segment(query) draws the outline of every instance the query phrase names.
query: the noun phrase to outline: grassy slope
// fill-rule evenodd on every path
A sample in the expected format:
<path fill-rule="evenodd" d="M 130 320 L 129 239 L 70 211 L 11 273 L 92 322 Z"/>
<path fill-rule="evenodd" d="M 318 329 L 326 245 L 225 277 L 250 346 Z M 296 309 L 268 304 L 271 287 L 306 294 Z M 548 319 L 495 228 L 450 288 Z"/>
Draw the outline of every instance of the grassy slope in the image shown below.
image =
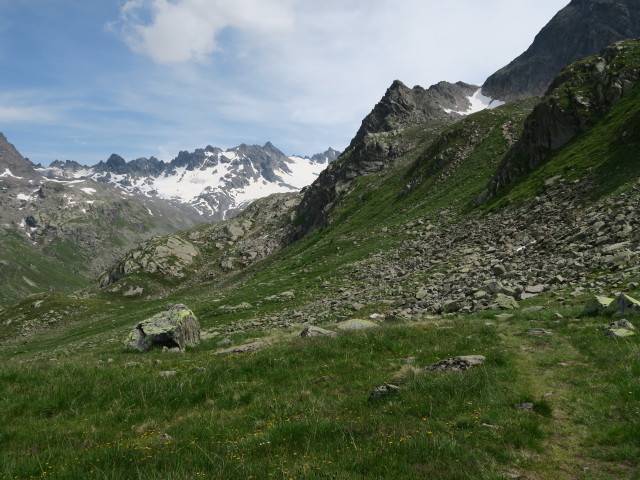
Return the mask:
<path fill-rule="evenodd" d="M 53 242 L 45 248 L 45 255 L 40 251 L 33 248 L 23 236 L 12 230 L 1 229 L 0 236 L 3 245 L 0 254 L 0 270 L 2 274 L 2 287 L 0 291 L 0 306 L 9 304 L 32 293 L 53 289 L 69 292 L 82 288 L 93 276 L 86 270 L 86 259 L 77 253 L 70 244 L 59 239 Z"/>

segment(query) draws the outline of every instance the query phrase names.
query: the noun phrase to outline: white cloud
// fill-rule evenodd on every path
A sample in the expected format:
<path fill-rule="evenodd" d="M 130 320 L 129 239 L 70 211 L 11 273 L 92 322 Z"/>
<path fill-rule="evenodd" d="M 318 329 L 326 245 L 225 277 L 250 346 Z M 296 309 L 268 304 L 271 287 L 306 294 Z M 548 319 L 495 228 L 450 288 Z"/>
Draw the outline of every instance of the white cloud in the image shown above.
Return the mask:
<path fill-rule="evenodd" d="M 210 144 L 226 147 L 237 143 L 270 141 L 289 153 L 309 154 L 326 147 L 345 148 L 361 122 L 396 77 L 410 86 L 418 84 L 426 87 L 442 80 L 482 84 L 485 78 L 524 51 L 537 33 L 568 0 L 460 0 L 454 3 L 431 0 L 322 0 L 128 0 L 121 9 L 121 21 L 114 26 L 132 50 L 150 58 L 158 65 L 142 64 L 137 71 L 124 72 L 119 82 L 110 77 L 112 103 L 156 121 L 153 131 L 181 145 L 180 150 Z M 162 150 L 165 156 L 173 143 Z"/>
<path fill-rule="evenodd" d="M 180 0 L 173 2 L 166 0 L 130 0 L 121 8 L 121 22 L 119 26 L 125 40 L 133 50 L 149 56 L 158 63 L 204 62 L 219 48 L 216 37 L 226 28 L 233 28 L 263 33 L 281 31 L 291 26 L 293 20 L 290 0 L 235 0 L 231 2 L 227 0 Z M 145 22 L 142 16 L 151 17 L 151 22 Z"/>

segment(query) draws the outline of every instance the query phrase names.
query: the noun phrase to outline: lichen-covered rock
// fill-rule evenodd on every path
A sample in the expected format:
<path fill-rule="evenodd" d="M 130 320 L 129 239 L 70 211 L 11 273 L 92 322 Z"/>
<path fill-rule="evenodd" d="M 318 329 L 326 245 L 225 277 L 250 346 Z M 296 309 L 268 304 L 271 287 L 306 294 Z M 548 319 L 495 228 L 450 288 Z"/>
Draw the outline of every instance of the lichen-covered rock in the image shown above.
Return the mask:
<path fill-rule="evenodd" d="M 497 293 L 493 301 L 490 306 L 490 308 L 494 309 L 507 310 L 518 309 L 519 305 L 517 301 L 513 298 L 501 293 Z"/>
<path fill-rule="evenodd" d="M 487 359 L 481 355 L 469 355 L 467 356 L 460 356 L 448 359 L 442 360 L 432 365 L 425 367 L 425 370 L 431 371 L 450 372 L 461 372 L 481 364 Z"/>
<path fill-rule="evenodd" d="M 310 325 L 304 328 L 300 333 L 300 337 L 303 338 L 318 336 L 335 336 L 337 332 L 335 332 L 318 327 Z"/>
<path fill-rule="evenodd" d="M 634 330 L 635 326 L 630 322 L 626 319 L 620 319 L 622 320 L 615 321 L 598 327 L 599 330 L 603 330 L 616 329 L 621 328 L 629 330 Z"/>
<path fill-rule="evenodd" d="M 125 341 L 125 348 L 134 349 L 144 352 L 156 348 L 178 348 L 182 350 L 189 346 L 196 346 L 200 341 L 200 326 L 198 320 L 190 309 L 184 305 L 178 304 L 171 307 L 166 311 L 155 315 L 143 321 L 135 326 Z"/>
<path fill-rule="evenodd" d="M 583 315 L 593 316 L 601 314 L 614 300 L 613 298 L 601 296 L 595 296 L 587 302 L 583 311 L 582 314 Z"/>
<path fill-rule="evenodd" d="M 352 319 L 338 324 L 337 328 L 341 330 L 358 330 L 374 328 L 378 327 L 378 324 L 368 320 L 360 319 Z"/>
<path fill-rule="evenodd" d="M 640 301 L 628 295 L 621 293 L 608 306 L 604 311 L 605 314 L 615 314 L 619 315 L 636 314 L 640 313 Z"/>
<path fill-rule="evenodd" d="M 635 335 L 635 332 L 631 330 L 624 328 L 612 328 L 614 329 L 610 329 L 605 332 L 605 336 L 609 338 L 621 338 L 633 336 Z"/>
<path fill-rule="evenodd" d="M 400 391 L 400 387 L 392 384 L 385 383 L 385 384 L 379 386 L 373 389 L 370 393 L 369 399 L 374 400 L 396 394 Z"/>

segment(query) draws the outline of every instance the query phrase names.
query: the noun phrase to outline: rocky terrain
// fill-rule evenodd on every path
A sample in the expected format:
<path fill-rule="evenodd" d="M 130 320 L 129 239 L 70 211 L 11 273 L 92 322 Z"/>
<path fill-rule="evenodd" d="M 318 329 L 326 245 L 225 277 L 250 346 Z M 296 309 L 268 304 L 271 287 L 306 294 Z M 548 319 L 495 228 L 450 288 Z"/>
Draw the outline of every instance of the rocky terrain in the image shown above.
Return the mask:
<path fill-rule="evenodd" d="M 630 121 L 637 121 L 635 65 L 640 53 L 638 41 L 626 41 L 605 49 L 601 55 L 572 65 L 556 80 L 553 92 L 543 101 L 515 103 L 478 113 L 456 123 L 444 121 L 413 125 L 413 118 L 391 135 L 368 132 L 300 196 L 266 198 L 235 219 L 152 241 L 133 251 L 100 279 L 102 288 L 119 295 L 155 298 L 203 284 L 217 285 L 221 296 L 244 297 L 243 302 L 222 304 L 210 310 L 222 318 L 243 312 L 238 319 L 230 318 L 224 329 L 231 333 L 250 328 L 286 327 L 306 322 L 323 323 L 368 311 L 375 305 L 387 316 L 413 321 L 435 314 L 518 308 L 521 301 L 559 290 L 558 298 L 596 289 L 610 291 L 637 287 L 639 233 L 635 231 L 638 186 L 632 178 L 599 176 L 593 169 L 606 169 L 606 156 L 594 161 L 589 136 L 566 146 L 572 136 L 580 132 L 616 131 L 622 124 L 626 129 L 624 152 L 633 151 L 637 134 Z M 286 265 L 303 265 L 290 274 L 313 279 L 322 289 L 304 287 L 306 300 L 292 310 L 264 309 L 272 300 L 296 298 L 302 293 L 281 279 L 282 290 L 260 297 L 235 291 L 265 268 L 252 269 L 281 251 Z M 544 150 L 551 169 L 532 185 L 517 182 L 506 195 L 514 195 L 515 204 L 498 203 L 488 211 L 471 205 L 512 158 L 529 158 L 521 174 L 532 179 L 542 164 L 531 155 L 543 134 L 548 148 Z M 351 160 L 372 139 L 397 146 L 397 153 L 380 154 L 386 160 L 360 171 Z M 310 204 L 323 217 L 315 222 L 320 231 L 301 230 L 301 217 Z M 560 105 L 567 90 L 571 93 L 575 107 L 565 107 L 548 121 L 549 104 Z M 591 161 L 566 168 L 561 152 L 571 160 L 574 149 Z M 397 83 L 374 110 L 380 110 L 388 99 L 410 90 Z M 627 190 L 600 196 L 601 188 L 618 189 L 621 178 Z M 304 231 L 308 232 L 287 250 L 282 248 Z M 340 172 L 343 183 L 330 182 Z M 598 142 L 600 154 L 610 146 Z M 336 196 L 327 195 L 327 185 L 331 185 Z M 620 147 L 614 137 L 610 148 Z M 578 114 L 590 121 L 577 121 Z M 518 193 L 533 188 L 530 194 Z"/>
<path fill-rule="evenodd" d="M 89 168 L 72 161 L 55 161 L 47 168 L 35 166 L 25 158 L 2 136 L 0 140 L 0 232 L 4 249 L 0 254 L 0 269 L 3 274 L 0 283 L 0 305 L 12 302 L 29 293 L 55 288 L 71 291 L 81 287 L 109 267 L 128 250 L 153 237 L 182 230 L 213 219 L 231 218 L 245 208 L 254 199 L 272 192 L 296 192 L 315 179 L 318 173 L 337 157 L 338 152 L 331 149 L 310 158 L 287 157 L 268 142 L 264 147 L 244 145 L 225 151 L 210 146 L 192 153 L 182 152 L 171 162 L 143 158 L 128 162 L 114 154 L 106 161 Z"/>
<path fill-rule="evenodd" d="M 607 45 L 626 39 L 640 36 L 640 5 L 634 0 L 573 0 L 565 7 L 538 33 L 530 47 L 521 55 L 489 77 L 485 82 L 482 89 L 483 93 L 494 98 L 507 101 L 543 95 L 557 74 L 568 64 L 583 58 L 594 55 Z"/>
<path fill-rule="evenodd" d="M 0 177 L 0 235 L 3 247 L 0 251 L 0 304 L 11 303 L 27 294 L 52 288 L 71 291 L 85 285 L 126 251 L 145 239 L 190 227 L 202 222 L 203 218 L 192 209 L 171 205 L 158 199 L 127 196 L 107 185 L 88 178 L 74 179 L 59 177 L 46 178 L 7 141 L 5 137 L 0 137 L 0 169 L 4 172 Z"/>
<path fill-rule="evenodd" d="M 540 166 L 557 150 L 571 141 L 578 135 L 590 129 L 610 111 L 612 106 L 631 93 L 640 78 L 640 65 L 636 56 L 636 41 L 622 41 L 603 49 L 599 55 L 573 64 L 559 74 L 550 87 L 548 95 L 536 106 L 525 127 L 525 133 L 506 156 L 487 188 L 477 201 L 482 202 L 502 188 Z M 635 142 L 637 132 L 625 125 L 625 131 L 613 133 L 621 138 L 621 142 Z"/>
<path fill-rule="evenodd" d="M 125 296 L 165 296 L 173 289 L 156 281 L 158 277 L 178 280 L 174 288 L 185 288 L 201 282 L 216 281 L 267 257 L 281 248 L 284 241 L 284 226 L 291 221 L 291 210 L 299 203 L 300 194 L 274 194 L 254 202 L 244 211 L 236 217 L 227 221 L 201 225 L 193 229 L 168 236 L 158 237 L 143 243 L 137 248 L 132 250 L 115 265 L 101 275 L 99 282 L 101 288 L 107 288 L 109 292 L 118 292 Z M 134 273 L 150 274 L 143 278 L 131 277 Z"/>

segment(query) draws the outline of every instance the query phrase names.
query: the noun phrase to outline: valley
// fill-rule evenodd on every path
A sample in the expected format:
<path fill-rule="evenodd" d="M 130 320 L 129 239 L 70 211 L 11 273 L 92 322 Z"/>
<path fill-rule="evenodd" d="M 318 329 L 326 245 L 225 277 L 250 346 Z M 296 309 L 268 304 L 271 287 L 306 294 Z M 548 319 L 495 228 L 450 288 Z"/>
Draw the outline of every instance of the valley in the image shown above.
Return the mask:
<path fill-rule="evenodd" d="M 536 38 L 532 48 L 482 86 L 443 82 L 426 89 L 394 81 L 341 154 L 332 150 L 307 159 L 287 157 L 270 144 L 226 150 L 208 147 L 166 163 L 144 158 L 128 163 L 114 156 L 91 171 L 70 162 L 32 171 L 14 155 L 1 199 L 10 227 L 3 231 L 0 271 L 7 286 L 0 301 L 0 410 L 6 420 L 0 430 L 0 478 L 182 479 L 186 478 L 399 479 L 638 480 L 640 449 L 640 301 L 640 77 L 640 39 L 640 22 L 632 1 L 573 0 Z M 143 321 L 176 305 L 186 305 L 200 325 L 198 345 L 138 351 L 124 346 Z M 577 43 L 601 30 L 590 51 L 558 71 L 547 71 L 529 85 L 511 83 L 533 51 L 565 58 L 547 47 L 552 39 L 576 31 Z M 228 172 L 226 193 L 219 185 L 177 202 L 199 172 Z M 97 256 L 96 232 L 85 225 L 106 220 L 118 233 L 117 248 Z M 581 28 L 595 9 L 606 9 L 602 23 L 624 19 L 627 30 Z M 315 178 L 307 187 L 292 181 L 297 160 Z M 245 205 L 242 195 L 261 182 L 268 195 Z M 175 196 L 161 194 L 160 184 L 170 176 Z M 54 178 L 36 185 L 37 176 L 47 172 Z"/>

